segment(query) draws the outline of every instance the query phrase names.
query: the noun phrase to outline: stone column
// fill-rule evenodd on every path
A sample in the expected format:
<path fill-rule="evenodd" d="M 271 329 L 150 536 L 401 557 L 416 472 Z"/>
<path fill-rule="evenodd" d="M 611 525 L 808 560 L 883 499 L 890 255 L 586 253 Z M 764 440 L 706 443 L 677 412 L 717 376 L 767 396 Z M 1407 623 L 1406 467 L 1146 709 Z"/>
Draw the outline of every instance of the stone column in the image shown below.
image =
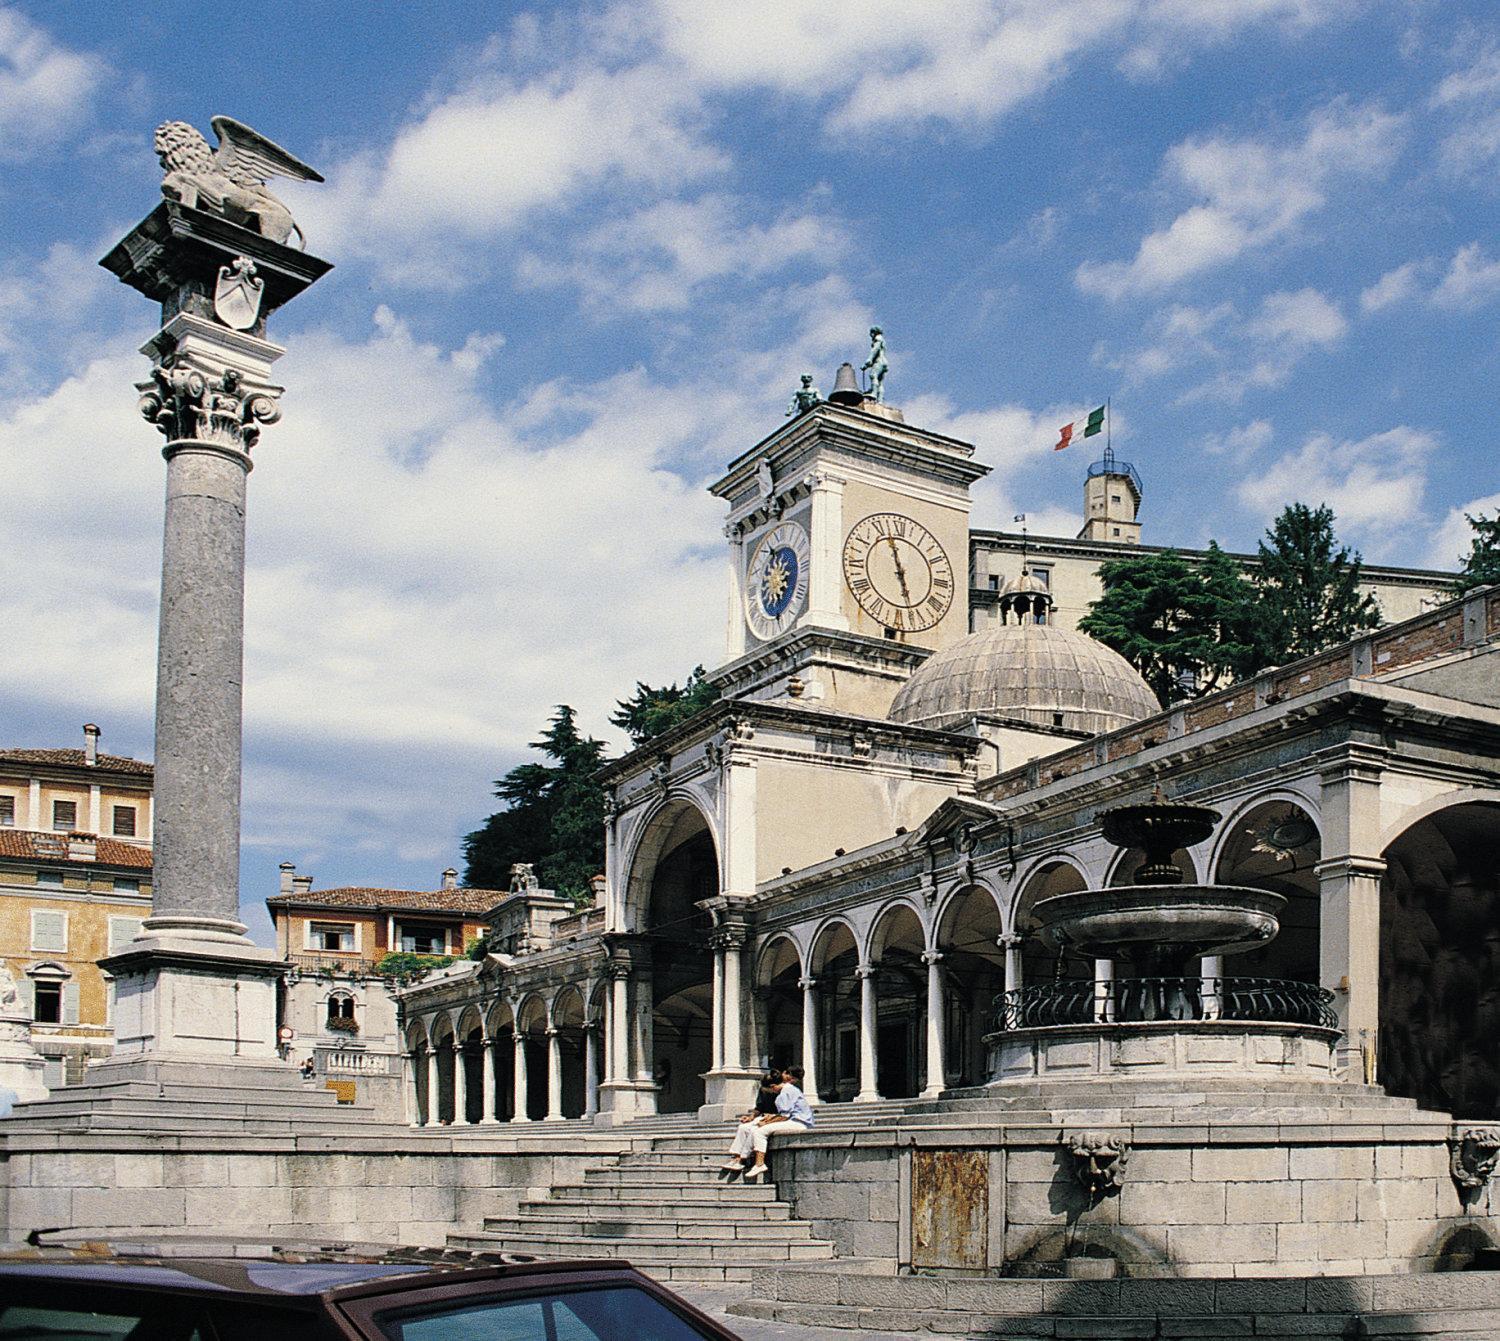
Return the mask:
<path fill-rule="evenodd" d="M 844 478 L 819 469 L 804 477 L 811 494 L 810 531 L 811 557 L 810 561 L 808 605 L 798 624 L 843 630 L 850 628 L 842 607 L 842 546 L 845 540 L 842 513 Z"/>
<path fill-rule="evenodd" d="M 1009 992 L 1019 991 L 1023 984 L 1023 948 L 1024 937 L 1015 933 L 1008 933 L 998 937 L 997 944 L 1004 954 L 1004 991 Z"/>
<path fill-rule="evenodd" d="M 417 1068 L 420 1055 L 413 1051 L 406 1051 L 402 1056 L 404 1080 L 403 1089 L 403 1113 L 407 1125 L 414 1127 L 419 1125 L 419 1093 L 417 1085 Z"/>
<path fill-rule="evenodd" d="M 1094 959 L 1094 1019 L 1098 1022 L 1109 1022 L 1115 1018 L 1113 989 L 1114 977 L 1114 962 L 1110 959 Z"/>
<path fill-rule="evenodd" d="M 547 1027 L 548 1051 L 548 1109 L 546 1121 L 563 1121 L 563 1085 L 561 1039 L 561 1031 L 556 1025 Z"/>
<path fill-rule="evenodd" d="M 726 663 L 733 661 L 744 654 L 746 648 L 744 546 L 744 537 L 738 525 L 729 524 L 724 527 L 724 534 L 729 543 L 728 602 L 726 625 Z"/>
<path fill-rule="evenodd" d="M 513 1104 L 514 1108 L 513 1121 L 520 1122 L 530 1121 L 528 1106 L 528 1088 L 526 1041 L 526 1036 L 517 1026 L 514 1030 Z"/>
<path fill-rule="evenodd" d="M 427 1110 L 425 1118 L 425 1125 L 437 1125 L 439 1120 L 440 1071 L 436 1046 L 429 1044 L 427 1051 L 428 1088 L 427 1093 Z"/>
<path fill-rule="evenodd" d="M 454 1125 L 462 1125 L 468 1123 L 467 1110 L 467 1082 L 466 1059 L 463 1042 L 455 1036 L 452 1044 L 454 1085 Z"/>
<path fill-rule="evenodd" d="M 628 1026 L 629 1020 L 629 981 L 627 972 L 619 971 L 612 976 L 609 1016 L 609 1024 L 612 1042 L 609 1059 L 612 1070 L 607 1079 L 616 1084 L 626 1083 L 630 1079 L 629 1036 Z"/>
<path fill-rule="evenodd" d="M 207 213 L 166 200 L 101 262 L 127 284 L 162 305 L 162 328 L 142 349 L 152 363 L 151 379 L 139 385 L 141 413 L 164 435 L 167 468 L 156 693 L 153 907 L 135 942 L 101 964 L 116 982 L 116 1057 L 126 1062 L 133 1056 L 275 1060 L 275 981 L 282 969 L 274 953 L 251 943 L 239 918 L 239 846 L 246 484 L 261 427 L 279 420 L 281 388 L 270 382 L 270 369 L 284 351 L 264 337 L 266 317 L 331 268 L 321 260 Z"/>
<path fill-rule="evenodd" d="M 877 970 L 874 965 L 861 965 L 854 970 L 860 983 L 860 1086 L 854 1102 L 874 1102 L 880 1099 L 877 1081 L 875 1036 L 877 1020 L 877 1009 L 874 978 Z"/>
<path fill-rule="evenodd" d="M 725 990 L 724 951 L 721 945 L 716 945 L 713 951 L 712 974 L 711 1069 L 717 1072 L 723 1068 L 725 1059 L 725 1022 L 728 1008 Z"/>
<path fill-rule="evenodd" d="M 945 1045 L 941 953 L 934 950 L 923 951 L 922 958 L 927 967 L 927 1010 L 926 1043 L 927 1053 L 926 1082 L 921 1098 L 937 1098 L 946 1086 L 944 1055 Z"/>
<path fill-rule="evenodd" d="M 633 1047 L 636 1070 L 635 1079 L 638 1086 L 654 1090 L 654 1061 L 653 978 L 649 972 L 637 969 L 630 980 L 632 1001 Z"/>
<path fill-rule="evenodd" d="M 722 1065 L 726 1070 L 739 1071 L 744 1069 L 742 977 L 743 940 L 730 932 L 725 938 L 723 952 L 722 982 L 724 999 Z"/>
<path fill-rule="evenodd" d="M 798 984 L 802 991 L 802 1065 L 804 1069 L 805 1096 L 810 1104 L 820 1103 L 817 1074 L 818 1037 L 817 1016 L 816 980 L 808 975 L 798 978 Z"/>
<path fill-rule="evenodd" d="M 488 1035 L 484 1035 L 481 1045 L 482 1073 L 482 1110 L 480 1122 L 486 1125 L 496 1125 L 499 1120 L 496 1115 L 497 1101 L 497 1092 L 494 1049 L 495 1039 Z"/>
<path fill-rule="evenodd" d="M 598 1041 L 598 1025 L 591 1024 L 585 1028 L 584 1041 L 585 1099 L 584 1117 L 593 1117 L 599 1110 Z"/>
<path fill-rule="evenodd" d="M 1380 786 L 1385 756 L 1382 747 L 1351 743 L 1346 756 L 1332 764 L 1322 775 L 1322 858 L 1314 869 L 1320 885 L 1320 984 L 1332 993 L 1343 1035 L 1337 1046 L 1336 1060 L 1350 1083 L 1375 1083 L 1378 1048 L 1380 947 L 1380 886 L 1387 865 L 1380 854 Z"/>

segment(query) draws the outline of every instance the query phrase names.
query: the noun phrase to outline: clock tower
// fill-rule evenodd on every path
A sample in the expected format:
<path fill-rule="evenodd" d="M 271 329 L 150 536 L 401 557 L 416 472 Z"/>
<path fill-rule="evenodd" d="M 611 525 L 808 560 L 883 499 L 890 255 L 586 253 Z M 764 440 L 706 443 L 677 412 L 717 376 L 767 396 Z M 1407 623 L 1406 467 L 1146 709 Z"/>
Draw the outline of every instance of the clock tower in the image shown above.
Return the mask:
<path fill-rule="evenodd" d="M 969 487 L 990 469 L 973 460 L 973 445 L 906 424 L 900 411 L 854 390 L 852 370 L 842 370 L 832 399 L 809 407 L 736 460 L 710 491 L 727 501 L 730 574 L 726 664 L 712 676 L 727 697 L 791 700 L 868 716 L 882 716 L 902 683 L 927 655 L 968 633 Z"/>

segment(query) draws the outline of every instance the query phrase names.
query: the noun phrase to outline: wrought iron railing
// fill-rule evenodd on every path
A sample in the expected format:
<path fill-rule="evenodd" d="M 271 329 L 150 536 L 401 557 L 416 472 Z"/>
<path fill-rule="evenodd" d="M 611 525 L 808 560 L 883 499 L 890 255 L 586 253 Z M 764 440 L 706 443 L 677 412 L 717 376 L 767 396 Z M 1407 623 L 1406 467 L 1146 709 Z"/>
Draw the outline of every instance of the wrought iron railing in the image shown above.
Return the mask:
<path fill-rule="evenodd" d="M 1311 983 L 1270 978 L 1152 977 L 1105 980 L 1059 980 L 1000 993 L 995 999 L 994 1031 L 1089 1024 L 1207 1020 L 1254 1021 L 1337 1027 L 1332 992 Z"/>

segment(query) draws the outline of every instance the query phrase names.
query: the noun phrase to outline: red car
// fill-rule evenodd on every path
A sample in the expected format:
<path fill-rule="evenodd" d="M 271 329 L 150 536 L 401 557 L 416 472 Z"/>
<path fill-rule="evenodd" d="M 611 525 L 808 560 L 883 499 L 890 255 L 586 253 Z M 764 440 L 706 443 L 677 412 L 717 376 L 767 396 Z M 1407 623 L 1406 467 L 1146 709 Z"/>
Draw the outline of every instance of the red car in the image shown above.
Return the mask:
<path fill-rule="evenodd" d="M 739 1341 L 733 1333 L 622 1261 L 544 1261 L 511 1257 L 488 1265 L 449 1265 L 452 1254 L 276 1251 L 264 1258 L 36 1249 L 0 1255 L 0 1341 L 292 1341 L 303 1338 L 373 1341 L 663 1341 Z"/>

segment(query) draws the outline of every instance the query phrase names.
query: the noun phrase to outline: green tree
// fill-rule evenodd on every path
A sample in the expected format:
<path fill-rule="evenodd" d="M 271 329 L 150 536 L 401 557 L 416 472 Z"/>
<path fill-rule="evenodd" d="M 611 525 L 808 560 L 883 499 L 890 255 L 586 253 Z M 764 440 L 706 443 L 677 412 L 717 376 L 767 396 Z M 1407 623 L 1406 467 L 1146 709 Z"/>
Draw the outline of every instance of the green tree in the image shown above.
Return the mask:
<path fill-rule="evenodd" d="M 1462 560 L 1461 570 L 1453 585 L 1454 592 L 1459 595 L 1481 585 L 1500 583 L 1500 510 L 1492 517 L 1464 514 L 1474 533 L 1469 552 Z"/>
<path fill-rule="evenodd" d="M 1079 623 L 1079 629 L 1120 653 L 1140 673 L 1162 704 L 1209 693 L 1230 679 L 1252 673 L 1265 641 L 1253 591 L 1237 563 L 1212 543 L 1205 559 L 1192 563 L 1173 550 L 1105 562 L 1098 571 L 1105 590 Z"/>
<path fill-rule="evenodd" d="M 1252 577 L 1265 623 L 1266 643 L 1261 665 L 1279 664 L 1318 653 L 1381 626 L 1382 618 L 1374 596 L 1359 591 L 1362 562 L 1358 553 L 1338 544 L 1334 531 L 1334 514 L 1327 505 L 1312 509 L 1298 502 L 1284 509 L 1258 546 L 1259 564 Z"/>
<path fill-rule="evenodd" d="M 618 701 L 618 710 L 611 716 L 611 722 L 627 732 L 634 746 L 638 746 L 671 729 L 710 705 L 719 698 L 719 690 L 706 679 L 704 668 L 700 664 L 692 672 L 682 687 L 674 683 L 658 689 L 638 681 L 633 696 Z"/>
<path fill-rule="evenodd" d="M 589 878 L 603 869 L 604 853 L 603 787 L 594 777 L 604 760 L 603 743 L 579 731 L 575 709 L 560 704 L 540 738 L 530 745 L 551 762 L 527 762 L 512 769 L 495 783 L 495 795 L 506 805 L 463 839 L 466 861 L 465 884 L 475 888 L 507 889 L 514 863 L 534 863 L 541 884 L 579 902 L 589 896 Z"/>

